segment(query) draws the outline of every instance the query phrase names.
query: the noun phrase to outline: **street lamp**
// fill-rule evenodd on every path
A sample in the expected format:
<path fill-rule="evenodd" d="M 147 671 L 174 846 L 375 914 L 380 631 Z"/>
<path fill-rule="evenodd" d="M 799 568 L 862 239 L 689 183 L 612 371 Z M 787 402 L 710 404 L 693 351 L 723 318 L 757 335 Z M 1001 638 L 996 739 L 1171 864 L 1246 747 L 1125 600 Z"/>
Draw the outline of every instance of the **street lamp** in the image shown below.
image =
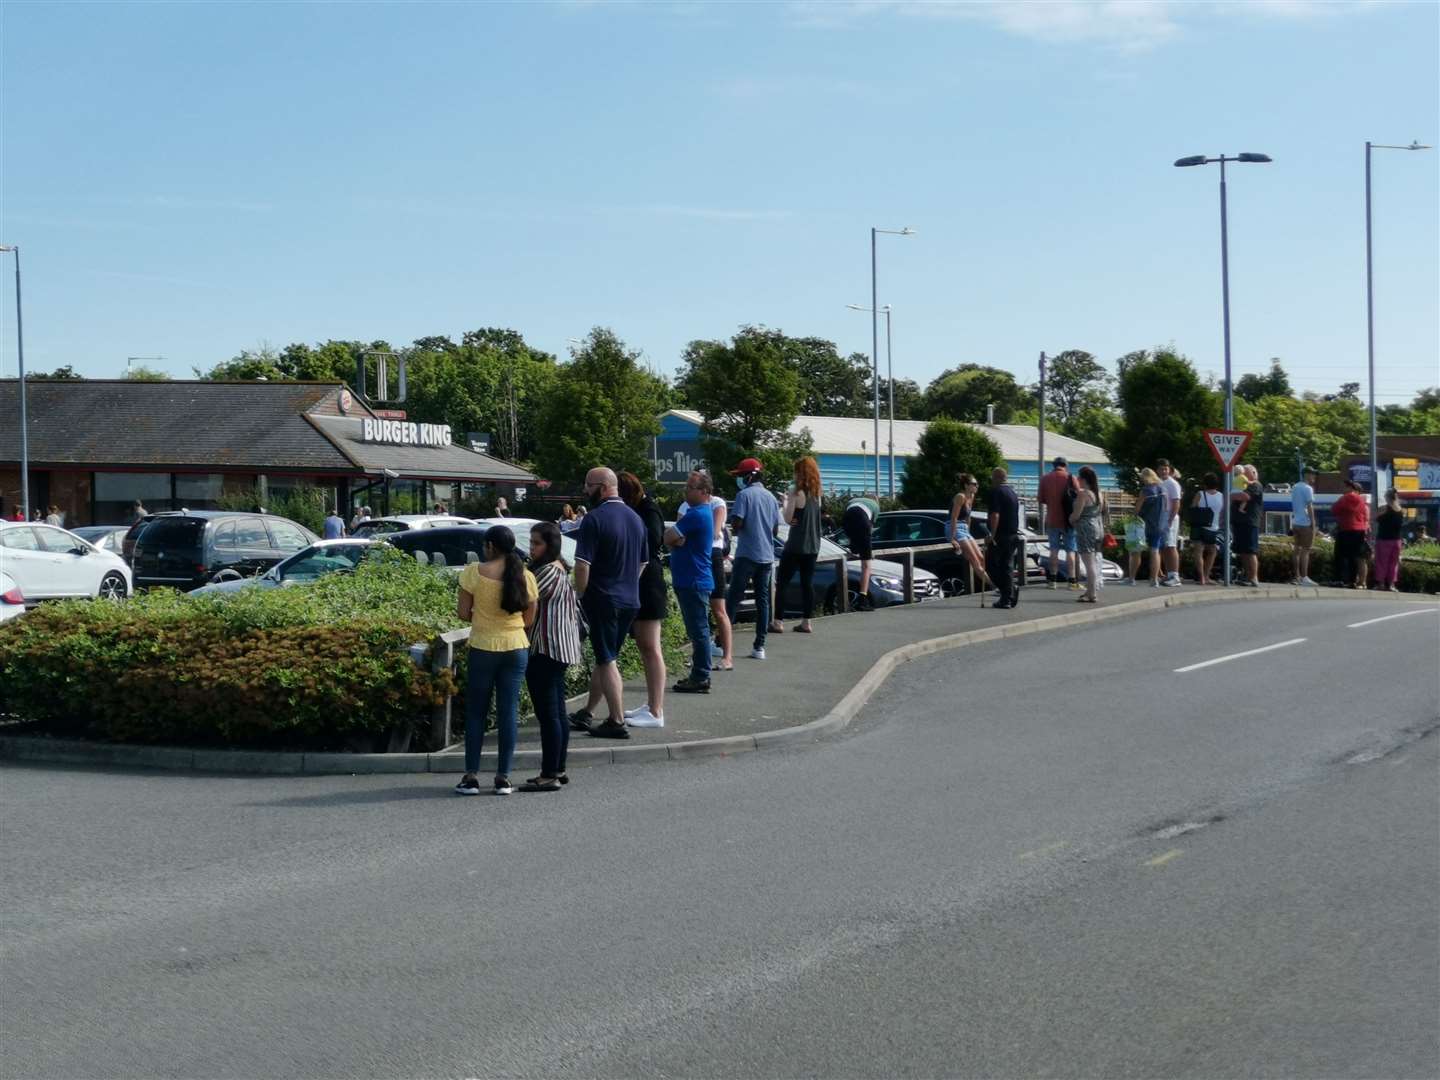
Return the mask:
<path fill-rule="evenodd" d="M 1371 500 L 1372 522 L 1378 519 L 1378 463 L 1375 378 L 1372 232 L 1371 168 L 1371 153 L 1372 149 L 1423 150 L 1432 148 L 1414 141 L 1407 146 L 1376 144 L 1366 141 L 1365 148 L 1366 283 L 1367 299 L 1367 338 L 1369 393 Z"/>
<path fill-rule="evenodd" d="M 1258 153 L 1242 153 L 1235 156 L 1208 157 L 1199 154 L 1174 161 L 1174 167 L 1190 167 L 1214 163 L 1220 163 L 1220 181 L 1222 284 L 1225 402 L 1225 426 L 1227 430 L 1234 427 L 1234 397 L 1231 373 L 1231 353 L 1228 266 L 1228 229 L 1225 166 L 1226 162 L 1253 163 L 1272 163 L 1269 155 Z M 1233 483 L 1233 470 L 1226 469 L 1224 491 L 1226 512 L 1230 512 Z M 1231 582 L 1231 545 L 1227 542 L 1224 546 L 1224 578 L 1227 588 Z"/>
<path fill-rule="evenodd" d="M 24 517 L 28 522 L 31 515 L 29 500 L 29 468 L 27 402 L 27 391 L 23 355 L 23 331 L 22 322 L 20 249 L 18 245 L 0 245 L 0 253 L 9 252 L 15 255 L 15 287 L 17 330 L 18 385 L 20 410 L 21 461 L 20 465 L 21 479 L 21 500 Z"/>
<path fill-rule="evenodd" d="M 888 304 L 881 308 L 886 317 L 887 338 L 887 377 L 889 436 L 888 446 L 889 456 L 889 474 L 888 493 L 892 499 L 895 495 L 894 414 L 894 393 L 891 321 L 892 317 L 892 306 Z M 847 303 L 846 307 L 851 310 L 873 313 L 871 308 Z M 875 447 L 878 455 L 878 441 Z"/>
<path fill-rule="evenodd" d="M 915 231 L 907 227 L 896 230 L 871 227 L 871 238 L 872 302 L 871 306 L 872 322 L 872 373 L 874 385 L 874 443 L 876 450 L 874 476 L 875 492 L 878 499 L 880 492 L 879 429 L 878 326 L 877 244 L 878 234 L 905 236 L 915 235 Z"/>

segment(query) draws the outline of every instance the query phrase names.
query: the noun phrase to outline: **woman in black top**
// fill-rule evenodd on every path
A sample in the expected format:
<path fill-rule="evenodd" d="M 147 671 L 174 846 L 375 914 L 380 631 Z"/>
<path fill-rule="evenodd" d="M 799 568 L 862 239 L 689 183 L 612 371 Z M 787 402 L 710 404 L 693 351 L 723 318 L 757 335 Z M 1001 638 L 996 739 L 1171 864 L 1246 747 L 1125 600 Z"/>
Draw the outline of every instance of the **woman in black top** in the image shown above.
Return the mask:
<path fill-rule="evenodd" d="M 1376 588 L 1383 591 L 1398 591 L 1397 586 L 1401 544 L 1401 530 L 1404 520 L 1403 510 L 1399 502 L 1397 491 L 1393 488 L 1386 492 L 1385 501 L 1376 519 L 1375 570 L 1375 580 Z"/>
<path fill-rule="evenodd" d="M 639 478 L 630 472 L 621 472 L 617 478 L 620 498 L 639 515 L 645 527 L 647 539 L 647 558 L 639 583 L 640 607 L 630 629 L 638 647 L 645 670 L 648 700 L 643 706 L 626 712 L 625 719 L 629 727 L 664 727 L 663 705 L 667 672 L 661 648 L 661 626 L 668 609 L 668 591 L 661 558 L 663 550 L 664 518 L 657 505 L 646 493 Z"/>
<path fill-rule="evenodd" d="M 787 495 L 782 511 L 782 518 L 789 527 L 776 578 L 776 615 L 769 628 L 772 633 L 784 632 L 780 620 L 785 608 L 785 595 L 792 576 L 799 571 L 802 599 L 802 620 L 795 628 L 796 632 L 812 633 L 811 621 L 814 605 L 813 575 L 818 555 L 821 526 L 821 483 L 818 465 L 813 457 L 804 457 L 797 461 L 794 468 L 795 485 Z"/>

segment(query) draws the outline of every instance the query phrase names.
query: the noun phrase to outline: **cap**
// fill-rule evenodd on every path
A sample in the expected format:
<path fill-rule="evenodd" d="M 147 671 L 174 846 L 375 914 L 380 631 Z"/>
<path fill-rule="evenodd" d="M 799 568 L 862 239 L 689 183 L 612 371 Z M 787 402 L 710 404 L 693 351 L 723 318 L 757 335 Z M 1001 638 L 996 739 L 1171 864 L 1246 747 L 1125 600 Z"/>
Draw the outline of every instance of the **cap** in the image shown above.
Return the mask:
<path fill-rule="evenodd" d="M 762 471 L 762 465 L 760 461 L 752 457 L 744 459 L 734 468 L 728 471 L 730 476 L 738 476 Z"/>
<path fill-rule="evenodd" d="M 1062 456 L 1058 456 L 1053 459 L 1052 465 L 1055 467 L 1068 467 L 1068 462 L 1066 458 Z"/>

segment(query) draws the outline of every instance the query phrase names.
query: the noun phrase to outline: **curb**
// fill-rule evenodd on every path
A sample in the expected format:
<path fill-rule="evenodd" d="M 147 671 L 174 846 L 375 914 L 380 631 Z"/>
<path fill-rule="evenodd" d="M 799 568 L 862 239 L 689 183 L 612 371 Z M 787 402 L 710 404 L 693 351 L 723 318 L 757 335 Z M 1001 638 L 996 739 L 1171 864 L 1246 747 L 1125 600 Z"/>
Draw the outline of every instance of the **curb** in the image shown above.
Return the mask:
<path fill-rule="evenodd" d="M 1103 622 L 1172 608 L 1214 603 L 1275 599 L 1388 600 L 1401 603 L 1425 603 L 1431 599 L 1417 594 L 1365 592 L 1278 585 L 1258 588 L 1162 595 L 1142 600 L 940 636 L 900 646 L 881 656 L 827 714 L 805 724 L 761 733 L 659 744 L 609 747 L 579 747 L 569 750 L 566 763 L 573 767 L 685 760 L 805 744 L 845 729 L 900 664 L 922 657 L 994 641 Z M 334 752 L 299 753 L 151 747 L 22 736 L 0 736 L 0 761 L 152 768 L 213 773 L 263 775 L 360 775 L 414 773 L 453 773 L 463 769 L 463 753 L 450 750 L 431 753 L 353 754 Z M 526 750 L 515 753 L 516 769 L 539 768 L 540 751 Z"/>

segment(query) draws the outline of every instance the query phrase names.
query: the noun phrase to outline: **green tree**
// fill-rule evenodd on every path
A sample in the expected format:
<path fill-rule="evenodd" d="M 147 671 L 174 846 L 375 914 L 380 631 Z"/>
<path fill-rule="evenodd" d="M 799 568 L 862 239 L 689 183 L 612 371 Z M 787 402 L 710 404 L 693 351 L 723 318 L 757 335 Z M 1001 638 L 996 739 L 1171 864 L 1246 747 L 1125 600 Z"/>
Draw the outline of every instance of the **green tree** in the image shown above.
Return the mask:
<path fill-rule="evenodd" d="M 51 372 L 27 372 L 25 377 L 27 381 L 32 380 L 73 381 L 83 381 L 84 377 L 74 369 L 72 365 L 67 364 L 57 368 Z"/>
<path fill-rule="evenodd" d="M 128 368 L 124 376 L 126 380 L 133 381 L 154 382 L 169 381 L 173 378 L 168 372 L 143 365 Z"/>
<path fill-rule="evenodd" d="M 870 372 L 869 360 L 864 354 L 854 353 L 842 358 L 833 342 L 818 338 L 792 338 L 777 334 L 777 343 L 786 362 L 794 366 L 800 382 L 799 413 L 820 416 L 865 416 Z"/>
<path fill-rule="evenodd" d="M 1440 388 L 1427 388 L 1421 390 L 1409 406 L 1391 405 L 1380 407 L 1377 411 L 1377 426 L 1380 433 L 1387 434 L 1420 435 L 1440 435 Z"/>
<path fill-rule="evenodd" d="M 588 469 L 603 465 L 619 470 L 631 470 L 646 480 L 652 475 L 651 441 L 660 431 L 658 417 L 662 409 L 663 383 L 637 364 L 639 353 L 629 350 L 609 328 L 595 327 L 567 363 L 559 365 L 539 419 L 540 437 L 535 460 L 541 475 L 561 485 L 579 485 Z"/>
<path fill-rule="evenodd" d="M 1274 396 L 1283 397 L 1292 397 L 1292 386 L 1279 358 L 1272 358 L 1270 370 L 1266 375 L 1248 373 L 1240 377 L 1235 386 L 1235 394 L 1240 398 L 1253 404 L 1266 397 Z"/>
<path fill-rule="evenodd" d="M 962 472 L 973 473 L 985 487 L 992 469 L 1005 467 L 1006 463 L 997 444 L 981 430 L 970 424 L 943 417 L 930 420 L 918 441 L 919 453 L 907 462 L 902 484 L 901 500 L 909 508 L 947 508 L 957 490 L 957 475 Z"/>
<path fill-rule="evenodd" d="M 1010 372 L 995 368 L 972 364 L 967 364 L 943 373 L 932 382 L 926 392 L 926 413 L 929 418 L 941 417 L 983 423 L 987 415 L 987 405 L 995 405 L 995 423 L 1007 423 L 1016 411 L 1030 405 L 1030 394 L 1019 386 Z"/>
<path fill-rule="evenodd" d="M 799 373 L 786 357 L 786 339 L 780 332 L 758 327 L 745 327 L 729 342 L 694 340 L 685 349 L 677 387 L 691 407 L 702 414 L 702 450 L 714 469 L 729 456 L 757 455 L 762 448 L 779 444 L 796 416 L 802 399 Z"/>
<path fill-rule="evenodd" d="M 1116 410 L 1106 407 L 1092 407 L 1082 411 L 1069 420 L 1062 428 L 1063 434 L 1087 443 L 1106 449 L 1108 454 L 1111 441 L 1123 422 L 1123 417 Z"/>
<path fill-rule="evenodd" d="M 229 360 L 216 364 L 207 371 L 197 367 L 192 368 L 196 378 L 209 381 L 286 381 L 292 378 L 280 367 L 280 355 L 270 345 L 263 345 L 255 350 L 244 350 Z"/>
<path fill-rule="evenodd" d="M 920 420 L 925 418 L 925 401 L 924 390 L 912 379 L 897 379 L 894 383 L 894 407 L 896 420 Z M 890 390 L 890 381 L 882 377 L 880 381 L 881 418 L 888 417 L 888 397 Z M 864 403 L 870 402 L 869 380 L 867 378 Z M 851 415 L 869 415 L 869 408 L 863 407 Z"/>
<path fill-rule="evenodd" d="M 1048 360 L 1046 384 L 1047 419 L 1052 416 L 1063 426 L 1082 412 L 1110 406 L 1112 378 L 1092 354 L 1081 350 L 1067 350 Z"/>
<path fill-rule="evenodd" d="M 1205 429 L 1219 427 L 1223 413 L 1219 396 L 1203 386 L 1191 362 L 1170 348 L 1158 348 L 1152 352 L 1128 355 L 1118 382 L 1118 399 L 1123 420 L 1107 445 L 1112 461 L 1121 468 L 1124 481 L 1134 483 L 1133 471 L 1163 457 L 1174 463 L 1187 478 L 1210 470 L 1215 465 L 1204 434 Z"/>
<path fill-rule="evenodd" d="M 1327 428 L 1320 403 L 1303 401 L 1286 396 L 1271 395 L 1237 412 L 1237 423 L 1254 433 L 1243 459 L 1257 466 L 1263 479 L 1281 482 L 1298 479 L 1301 462 L 1323 471 L 1335 470 L 1347 449 L 1345 439 Z"/>

